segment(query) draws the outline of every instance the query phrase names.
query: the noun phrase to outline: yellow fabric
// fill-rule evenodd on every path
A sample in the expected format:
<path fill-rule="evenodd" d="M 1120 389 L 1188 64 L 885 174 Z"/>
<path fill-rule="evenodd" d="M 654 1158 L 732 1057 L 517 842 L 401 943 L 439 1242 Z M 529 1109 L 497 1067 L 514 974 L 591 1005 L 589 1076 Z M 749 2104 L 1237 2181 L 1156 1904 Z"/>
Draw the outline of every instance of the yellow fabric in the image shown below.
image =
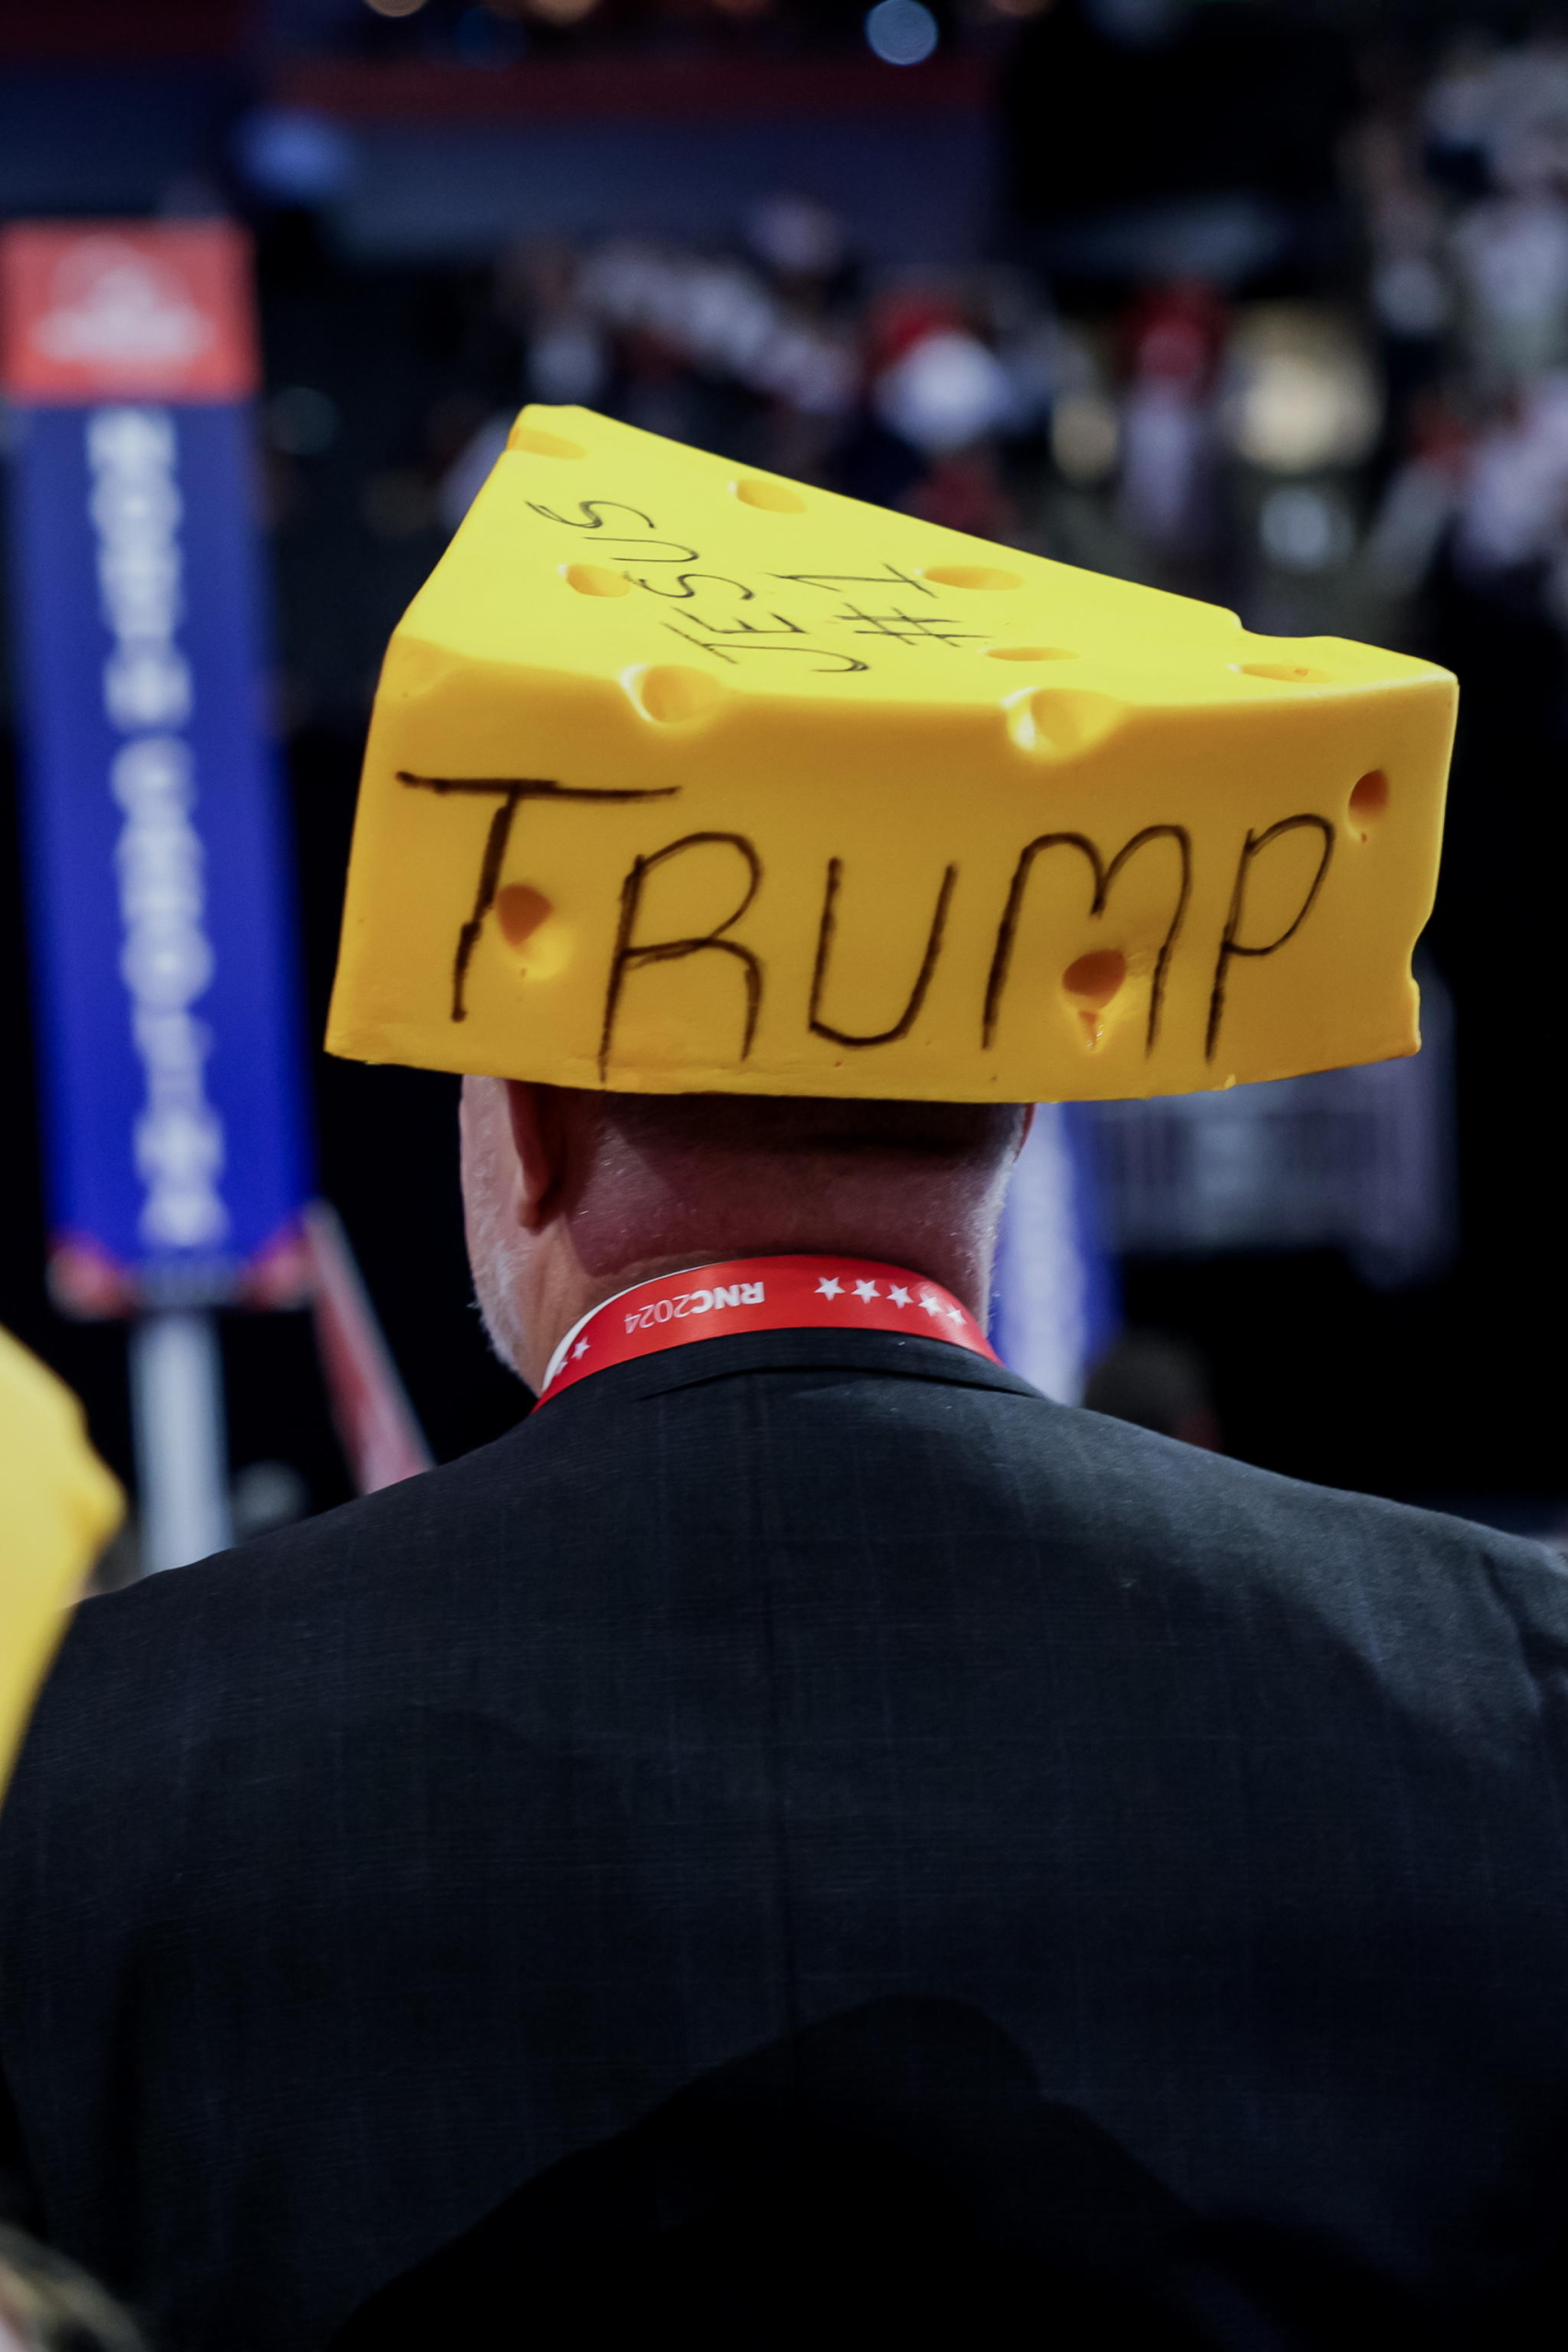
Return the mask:
<path fill-rule="evenodd" d="M 618 1089 L 1027 1101 L 1182 1092 L 1411 1053 L 1419 1044 L 1410 956 L 1434 895 L 1457 689 L 1433 664 L 1341 640 L 1256 638 L 1223 609 L 1056 564 L 723 461 L 577 409 L 531 409 L 392 640 L 378 695 L 364 771 L 328 1046 L 348 1057 Z"/>
<path fill-rule="evenodd" d="M 122 1491 L 87 1442 L 80 1407 L 69 1389 L 4 1330 L 0 1329 L 0 1791 L 6 1781 L 36 1690 L 65 1626 L 64 1612 L 124 1512 Z"/>

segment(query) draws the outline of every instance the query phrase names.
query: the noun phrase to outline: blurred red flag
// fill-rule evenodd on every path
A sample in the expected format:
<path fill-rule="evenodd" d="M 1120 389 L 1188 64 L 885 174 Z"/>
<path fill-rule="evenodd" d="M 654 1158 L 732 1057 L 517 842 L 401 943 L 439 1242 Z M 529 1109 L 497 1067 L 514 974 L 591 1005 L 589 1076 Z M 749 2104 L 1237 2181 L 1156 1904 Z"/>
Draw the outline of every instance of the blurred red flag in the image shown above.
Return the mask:
<path fill-rule="evenodd" d="M 339 1216 L 328 1204 L 316 1203 L 307 1210 L 305 1219 L 316 1334 L 335 1425 L 360 1494 L 371 1493 L 432 1468 L 434 1460 L 385 1341 Z"/>

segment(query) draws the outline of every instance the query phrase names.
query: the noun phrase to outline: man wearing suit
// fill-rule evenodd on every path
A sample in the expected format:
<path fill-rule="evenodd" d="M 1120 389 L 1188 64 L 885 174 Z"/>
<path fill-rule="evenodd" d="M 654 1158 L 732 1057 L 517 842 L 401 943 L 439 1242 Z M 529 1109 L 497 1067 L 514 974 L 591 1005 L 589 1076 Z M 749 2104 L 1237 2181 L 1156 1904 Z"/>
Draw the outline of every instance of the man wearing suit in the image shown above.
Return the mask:
<path fill-rule="evenodd" d="M 680 679 L 649 694 L 639 630 L 665 627 L 632 567 L 539 580 L 606 631 L 604 726 L 625 765 L 572 770 L 568 725 L 498 776 L 499 735 L 464 739 L 460 630 L 433 605 L 412 685 L 382 690 L 344 943 L 351 984 L 409 1056 L 463 1071 L 463 1189 L 476 1288 L 495 1345 L 541 1400 L 499 1444 L 246 1550 L 88 1605 L 46 1690 L 0 1830 L 0 2044 L 17 2212 L 145 2312 L 164 2352 L 509 2342 L 873 2343 L 1280 2345 L 1521 2343 L 1559 2307 L 1568 2130 L 1568 1574 L 1546 1549 L 1445 1519 L 1298 1485 L 1042 1396 L 996 1362 L 983 1336 L 996 1217 L 1028 1114 L 1003 1100 L 976 1023 L 939 1051 L 921 1024 L 926 978 L 968 917 L 952 867 L 904 1027 L 855 1037 L 824 1021 L 774 1059 L 766 992 L 780 967 L 692 897 L 649 935 L 640 907 L 679 854 L 752 838 L 663 809 L 703 769 L 706 704 Z M 1296 1019 L 1301 966 L 1266 963 L 1319 900 L 1350 954 L 1370 902 L 1331 822 L 1287 816 L 1246 831 L 1209 1019 L 1232 956 Z M 1091 1081 L 1111 962 L 1190 1006 L 1176 930 L 1076 960 L 1036 1097 Z M 580 1083 L 522 1015 L 559 1021 L 585 957 L 582 1032 L 608 1059 L 626 982 L 638 996 L 617 1085 Z M 452 964 L 424 968 L 419 933 L 447 837 L 482 849 Z M 992 820 L 1079 847 L 1018 807 L 1070 790 L 1012 736 L 1006 790 L 968 796 L 974 842 Z M 1277 941 L 1241 897 L 1262 842 L 1306 840 L 1303 910 Z M 615 802 L 618 865 L 574 875 L 549 799 Z M 502 468 L 587 465 L 595 420 L 527 430 Z M 863 1074 L 908 1035 L 934 1101 Z M 520 524 L 486 560 L 486 598 L 532 543 Z M 976 711 L 998 692 L 985 652 L 956 655 Z M 405 888 L 393 834 L 406 820 L 425 846 Z M 838 864 L 829 865 L 815 980 L 832 945 Z M 784 485 L 740 484 L 761 513 L 789 515 Z M 554 494 L 527 530 L 581 529 Z M 664 783 L 633 788 L 645 728 Z M 491 638 L 470 707 L 499 688 Z M 1122 1046 L 1154 1053 L 1156 1005 Z M 467 525 L 446 563 L 490 543 Z"/>
<path fill-rule="evenodd" d="M 773 2177 L 789 2126 L 835 2148 L 862 2200 L 838 2226 L 883 2282 L 915 2277 L 930 2309 L 931 2247 L 977 2235 L 988 2281 L 1028 2261 L 1133 2295 L 1194 2255 L 1192 2229 L 1234 2215 L 1258 2230 L 1266 2311 L 1317 2246 L 1349 2278 L 1463 2300 L 1521 2290 L 1549 2257 L 1568 2081 L 1563 1798 L 1568 1577 L 1546 1551 L 1435 1517 L 1298 1486 L 1042 1397 L 924 1316 L 914 1333 L 829 1324 L 694 1340 L 579 1377 L 493 1447 L 224 1559 L 88 1605 L 48 1691 L 5 1824 L 3 2051 L 30 2222 L 143 2309 L 168 2347 L 321 2346 L 360 2301 L 533 2183 L 541 2226 L 517 2220 L 518 2301 L 536 2314 L 625 2290 L 632 2317 L 668 2293 L 666 2228 L 696 2230 L 690 2270 L 708 2291 L 729 2207 L 755 2174 L 790 2254 L 750 2268 L 787 2297 L 818 2241 Z M 478 1289 L 498 1341 L 537 1383 L 557 1342 L 606 1292 L 655 1296 L 701 1291 L 708 1261 L 873 1261 L 874 1284 L 983 1305 L 987 1239 L 1020 1115 L 981 1109 L 597 1096 L 479 1080 L 465 1088 L 465 1185 Z M 870 2192 L 866 2140 L 919 2177 L 919 2267 Z M 728 2067 L 736 2086 L 661 2154 L 624 2137 Z M 461 2341 L 463 2266 L 436 2300 Z"/>

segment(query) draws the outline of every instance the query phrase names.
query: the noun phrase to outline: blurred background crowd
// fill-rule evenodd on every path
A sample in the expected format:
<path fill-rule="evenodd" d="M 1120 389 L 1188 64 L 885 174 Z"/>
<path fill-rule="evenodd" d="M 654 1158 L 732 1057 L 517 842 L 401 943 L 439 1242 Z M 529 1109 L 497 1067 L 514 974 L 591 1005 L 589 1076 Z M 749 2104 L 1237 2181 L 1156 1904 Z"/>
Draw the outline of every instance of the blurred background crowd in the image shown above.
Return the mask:
<path fill-rule="evenodd" d="M 1039 553 L 1227 604 L 1255 630 L 1359 636 L 1443 661 L 1460 673 L 1464 703 L 1445 883 L 1425 954 L 1427 1052 L 1411 1066 L 1086 1116 L 1079 1127 L 1132 1352 L 1122 1389 L 1270 1468 L 1458 1508 L 1539 1533 L 1568 1525 L 1555 1351 L 1568 1264 L 1550 1106 L 1557 1097 L 1568 616 L 1568 14 L 1471 0 L 139 0 L 135 6 L 0 7 L 0 214 L 241 217 L 255 238 L 265 358 L 257 494 L 275 590 L 273 708 L 289 774 L 311 1023 L 321 1034 L 364 722 L 384 640 L 480 483 L 522 400 L 587 403 L 640 426 Z M 319 1162 L 438 1458 L 499 1433 L 518 1408 L 466 1304 L 447 1081 L 314 1057 Z M 243 1528 L 327 1506 L 348 1491 L 299 1317 L 230 1318 L 231 1438 Z M 110 1461 L 130 1467 L 119 1335 L 61 1323 L 47 1302 L 26 1035 L 11 1035 L 0 1313 L 81 1389 Z M 26 1001 L 20 895 L 6 857 L 0 958 L 12 1004 Z M 1094 1398 L 1117 1403 L 1114 1362 Z"/>

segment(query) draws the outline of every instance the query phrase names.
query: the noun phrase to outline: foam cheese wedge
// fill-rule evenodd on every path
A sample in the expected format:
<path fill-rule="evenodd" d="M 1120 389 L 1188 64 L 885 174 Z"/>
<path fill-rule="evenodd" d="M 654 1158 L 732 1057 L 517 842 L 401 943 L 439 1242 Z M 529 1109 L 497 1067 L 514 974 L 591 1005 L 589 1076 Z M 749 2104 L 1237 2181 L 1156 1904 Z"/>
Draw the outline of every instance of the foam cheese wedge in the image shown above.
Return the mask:
<path fill-rule="evenodd" d="M 75 1600 L 96 1556 L 119 1522 L 125 1501 L 117 1482 L 91 1449 L 78 1401 L 52 1373 L 0 1329 L 0 1794 L 4 1790 L 40 1680 L 66 1626 L 68 1606 Z"/>
<path fill-rule="evenodd" d="M 1412 1053 L 1419 1044 L 1411 953 L 1433 900 L 1457 687 L 1440 668 L 1344 640 L 1253 637 L 1225 610 L 1038 559 L 725 461 L 576 409 L 526 409 L 468 515 L 393 636 L 375 703 L 354 841 L 329 1047 L 346 1057 L 600 1088 L 1007 1101 L 1139 1096 L 1206 1089 Z"/>

